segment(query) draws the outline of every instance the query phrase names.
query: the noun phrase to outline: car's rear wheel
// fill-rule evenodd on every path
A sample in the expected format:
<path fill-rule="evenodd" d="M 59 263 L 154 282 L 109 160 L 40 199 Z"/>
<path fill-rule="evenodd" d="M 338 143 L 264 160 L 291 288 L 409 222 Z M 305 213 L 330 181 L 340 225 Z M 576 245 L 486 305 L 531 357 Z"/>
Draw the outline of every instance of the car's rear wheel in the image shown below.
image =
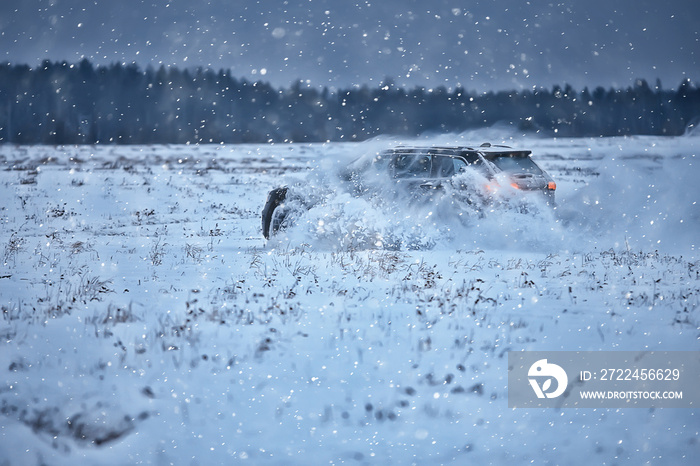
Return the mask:
<path fill-rule="evenodd" d="M 269 192 L 262 214 L 262 231 L 264 238 L 269 239 L 276 234 L 283 227 L 285 219 L 287 215 L 287 210 L 284 205 L 288 189 L 287 187 L 277 188 Z"/>

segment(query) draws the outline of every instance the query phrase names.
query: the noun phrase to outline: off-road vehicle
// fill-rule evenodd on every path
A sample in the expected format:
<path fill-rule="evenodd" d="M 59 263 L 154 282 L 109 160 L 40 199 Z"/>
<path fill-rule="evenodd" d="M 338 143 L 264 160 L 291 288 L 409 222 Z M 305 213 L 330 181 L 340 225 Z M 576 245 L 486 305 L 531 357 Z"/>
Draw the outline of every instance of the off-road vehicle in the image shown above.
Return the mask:
<path fill-rule="evenodd" d="M 552 178 L 532 160 L 530 150 L 517 150 L 507 146 L 485 143 L 477 147 L 443 147 L 439 146 L 421 147 L 400 146 L 379 152 L 370 157 L 362 157 L 348 165 L 340 178 L 349 185 L 349 189 L 358 196 L 376 193 L 378 186 L 382 187 L 381 192 L 386 192 L 386 185 L 391 186 L 390 193 L 406 196 L 406 202 L 417 202 L 421 197 L 428 202 L 443 189 L 444 185 L 453 181 L 461 174 L 471 171 L 479 176 L 466 179 L 473 183 L 480 179 L 484 184 L 482 191 L 495 192 L 507 184 L 506 188 L 515 193 L 543 195 L 546 203 L 553 206 L 556 184 Z M 262 234 L 268 239 L 289 224 L 292 211 L 311 207 L 303 202 L 303 193 L 292 195 L 290 187 L 284 186 L 269 191 L 262 213 Z M 467 199 L 468 204 L 489 202 L 483 199 Z M 474 186 L 465 186 L 462 180 L 461 188 L 467 191 Z M 297 186 L 294 190 L 303 190 L 304 186 Z"/>

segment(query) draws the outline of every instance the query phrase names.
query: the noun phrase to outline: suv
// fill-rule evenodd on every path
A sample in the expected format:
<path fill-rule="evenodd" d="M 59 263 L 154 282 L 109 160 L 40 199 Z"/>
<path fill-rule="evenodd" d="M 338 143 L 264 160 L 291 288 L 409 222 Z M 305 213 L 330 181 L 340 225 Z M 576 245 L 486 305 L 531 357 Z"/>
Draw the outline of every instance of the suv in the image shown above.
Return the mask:
<path fill-rule="evenodd" d="M 444 191 L 445 184 L 453 181 L 457 175 L 470 172 L 477 175 L 466 180 L 472 183 L 483 179 L 485 191 L 493 193 L 506 183 L 517 193 L 533 192 L 543 195 L 547 204 L 554 206 L 555 181 L 530 158 L 531 151 L 513 149 L 507 146 L 485 143 L 478 147 L 443 147 L 439 146 L 421 147 L 400 146 L 380 152 L 370 159 L 362 157 L 349 165 L 340 177 L 350 184 L 354 193 L 360 195 L 378 191 L 377 186 L 385 187 L 388 181 L 396 186 L 394 193 L 408 193 L 411 201 L 421 197 L 430 200 L 437 191 Z M 266 240 L 285 227 L 292 207 L 285 201 L 291 201 L 290 188 L 286 186 L 270 190 L 262 214 L 262 231 Z M 465 191 L 471 188 L 462 181 L 459 187 Z M 467 199 L 467 203 L 472 204 L 472 200 Z"/>

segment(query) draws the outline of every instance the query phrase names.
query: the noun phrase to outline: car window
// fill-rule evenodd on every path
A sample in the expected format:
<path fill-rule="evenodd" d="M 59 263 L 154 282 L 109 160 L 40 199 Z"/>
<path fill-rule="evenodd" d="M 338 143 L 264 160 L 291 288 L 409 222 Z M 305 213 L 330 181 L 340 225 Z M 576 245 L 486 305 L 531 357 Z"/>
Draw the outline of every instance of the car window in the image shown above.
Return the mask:
<path fill-rule="evenodd" d="M 467 167 L 467 163 L 463 160 L 461 159 L 455 158 L 451 160 L 453 161 L 454 173 L 460 173 L 466 171 Z"/>
<path fill-rule="evenodd" d="M 473 152 L 465 152 L 459 155 L 461 155 L 466 160 L 469 165 L 472 165 L 481 163 L 481 161 L 477 153 Z"/>
<path fill-rule="evenodd" d="M 466 152 L 460 155 L 466 159 L 466 163 L 462 158 L 455 159 L 455 173 L 466 171 L 467 167 L 471 169 L 474 169 L 481 174 L 487 177 L 489 176 L 489 170 L 484 162 L 476 153 L 470 152 Z"/>
<path fill-rule="evenodd" d="M 436 177 L 444 178 L 451 177 L 460 170 L 454 164 L 459 160 L 452 157 L 440 156 L 435 155 L 433 159 L 433 165 L 435 172 Z M 463 166 L 467 165 L 462 161 Z"/>
<path fill-rule="evenodd" d="M 529 156 L 521 155 L 513 155 L 509 156 L 500 156 L 494 157 L 489 160 L 501 170 L 508 173 L 517 174 L 519 173 L 539 175 L 543 173 L 541 169 L 531 160 Z"/>
<path fill-rule="evenodd" d="M 433 167 L 435 172 L 435 176 L 444 178 L 451 177 L 462 172 L 466 171 L 468 167 L 471 167 L 481 171 L 485 171 L 482 163 L 476 154 L 471 154 L 467 161 L 461 158 L 455 157 L 440 156 L 438 155 L 433 157 Z"/>
<path fill-rule="evenodd" d="M 431 169 L 431 155 L 420 155 L 404 154 L 397 156 L 394 163 L 395 169 L 395 176 L 398 178 L 421 177 L 427 178 L 430 177 Z"/>

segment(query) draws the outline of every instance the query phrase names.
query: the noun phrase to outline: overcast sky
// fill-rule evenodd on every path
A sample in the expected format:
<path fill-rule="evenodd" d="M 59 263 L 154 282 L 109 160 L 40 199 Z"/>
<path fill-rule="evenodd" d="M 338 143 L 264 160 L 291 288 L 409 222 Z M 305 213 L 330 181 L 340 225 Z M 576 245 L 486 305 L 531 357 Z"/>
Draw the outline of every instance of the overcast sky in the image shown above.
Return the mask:
<path fill-rule="evenodd" d="M 135 62 L 141 66 L 166 64 L 231 69 L 235 75 L 268 81 L 277 86 L 286 86 L 298 79 L 310 80 L 312 84 L 345 87 L 356 84 L 376 85 L 388 75 L 399 85 L 434 87 L 461 85 L 471 90 L 511 89 L 569 83 L 576 88 L 602 86 L 628 86 L 638 77 L 653 83 L 659 77 L 665 87 L 676 87 L 685 77 L 700 81 L 700 0 L 583 0 L 579 1 L 499 0 L 464 1 L 460 0 L 354 0 L 259 0 L 0 0 L 0 61 L 36 65 L 45 59 L 76 62 L 85 57 L 96 63 Z"/>

